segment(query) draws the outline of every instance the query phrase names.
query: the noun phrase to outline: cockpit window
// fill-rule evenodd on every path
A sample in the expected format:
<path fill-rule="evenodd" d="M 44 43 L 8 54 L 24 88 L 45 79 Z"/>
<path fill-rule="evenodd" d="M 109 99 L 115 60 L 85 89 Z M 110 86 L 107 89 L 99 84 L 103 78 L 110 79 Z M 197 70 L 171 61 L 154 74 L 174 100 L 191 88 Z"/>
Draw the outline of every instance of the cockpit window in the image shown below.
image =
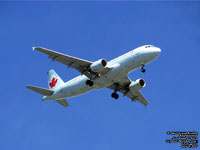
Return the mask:
<path fill-rule="evenodd" d="M 154 47 L 153 45 L 148 45 L 146 46 L 145 47 L 145 48 Z"/>

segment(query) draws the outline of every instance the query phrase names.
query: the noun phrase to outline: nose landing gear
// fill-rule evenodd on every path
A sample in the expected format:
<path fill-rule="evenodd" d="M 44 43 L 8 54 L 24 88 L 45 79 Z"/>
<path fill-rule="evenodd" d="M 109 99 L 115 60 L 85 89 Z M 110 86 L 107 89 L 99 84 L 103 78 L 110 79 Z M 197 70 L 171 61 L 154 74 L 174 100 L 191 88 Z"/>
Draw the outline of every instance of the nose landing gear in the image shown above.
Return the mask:
<path fill-rule="evenodd" d="M 145 64 L 143 63 L 142 62 L 141 72 L 145 73 L 146 71 L 146 69 L 144 69 Z"/>

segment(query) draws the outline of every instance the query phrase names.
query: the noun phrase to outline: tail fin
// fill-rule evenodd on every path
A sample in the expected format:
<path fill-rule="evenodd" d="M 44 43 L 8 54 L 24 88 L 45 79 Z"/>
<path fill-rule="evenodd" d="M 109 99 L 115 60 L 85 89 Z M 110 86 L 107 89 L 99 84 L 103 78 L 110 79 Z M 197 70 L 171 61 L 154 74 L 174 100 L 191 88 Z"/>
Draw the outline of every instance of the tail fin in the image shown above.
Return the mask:
<path fill-rule="evenodd" d="M 64 84 L 63 80 L 58 76 L 56 72 L 52 69 L 53 70 L 51 70 L 47 72 L 48 76 L 48 81 L 49 89 L 53 90 L 60 86 Z"/>

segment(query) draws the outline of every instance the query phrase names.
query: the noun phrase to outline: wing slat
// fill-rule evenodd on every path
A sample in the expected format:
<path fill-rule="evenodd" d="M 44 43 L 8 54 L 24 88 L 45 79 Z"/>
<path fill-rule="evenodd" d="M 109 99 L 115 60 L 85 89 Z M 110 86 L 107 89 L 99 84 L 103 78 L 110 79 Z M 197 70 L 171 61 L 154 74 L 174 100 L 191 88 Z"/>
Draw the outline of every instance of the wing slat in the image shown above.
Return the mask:
<path fill-rule="evenodd" d="M 55 51 L 40 47 L 34 47 L 34 49 L 46 54 L 50 56 L 51 57 L 55 57 L 70 61 L 71 62 L 73 62 L 81 66 L 87 66 L 93 63 L 89 61 L 88 61 L 78 58 L 67 55 L 57 52 L 55 52 Z M 55 61 L 57 61 L 56 59 Z"/>

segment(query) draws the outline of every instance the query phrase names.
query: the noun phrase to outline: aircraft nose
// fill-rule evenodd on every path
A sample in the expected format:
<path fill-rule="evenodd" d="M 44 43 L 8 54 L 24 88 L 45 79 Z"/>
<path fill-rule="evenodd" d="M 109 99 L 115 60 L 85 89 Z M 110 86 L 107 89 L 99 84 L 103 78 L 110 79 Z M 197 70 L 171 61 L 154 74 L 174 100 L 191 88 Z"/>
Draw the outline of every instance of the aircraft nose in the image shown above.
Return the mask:
<path fill-rule="evenodd" d="M 155 47 L 147 48 L 146 48 L 141 52 L 144 60 L 143 61 L 144 63 L 148 63 L 155 59 L 160 55 L 161 51 L 161 49 L 157 47 L 153 46 Z"/>
<path fill-rule="evenodd" d="M 154 48 L 153 52 L 156 56 L 156 57 L 160 55 L 161 51 L 161 49 L 159 48 Z"/>

